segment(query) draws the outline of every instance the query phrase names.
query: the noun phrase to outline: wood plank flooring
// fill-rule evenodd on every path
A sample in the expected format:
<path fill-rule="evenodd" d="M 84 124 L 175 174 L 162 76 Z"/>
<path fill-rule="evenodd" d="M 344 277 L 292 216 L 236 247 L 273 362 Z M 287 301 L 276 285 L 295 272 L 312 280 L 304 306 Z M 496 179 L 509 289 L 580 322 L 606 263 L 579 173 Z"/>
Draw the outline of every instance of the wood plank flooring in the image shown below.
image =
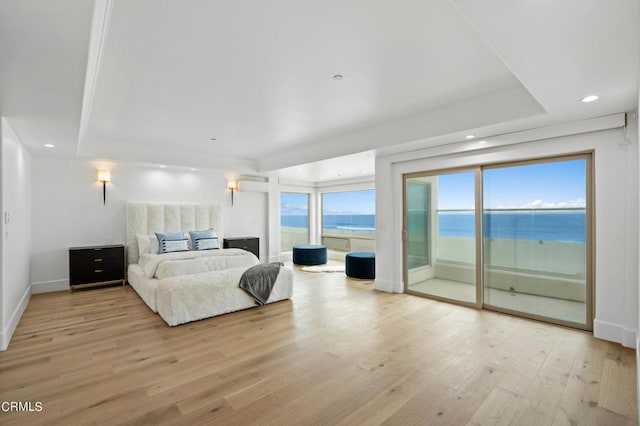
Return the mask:
<path fill-rule="evenodd" d="M 574 425 L 578 424 L 621 425 L 637 424 L 635 351 L 594 338 L 591 334 L 490 312 L 475 310 L 407 295 L 382 293 L 373 289 L 372 282 L 347 279 L 342 273 L 306 273 L 295 268 L 295 292 L 292 300 L 170 328 L 157 315 L 152 313 L 129 286 L 33 295 L 7 351 L 0 352 L 0 401 L 42 403 L 42 412 L 0 412 L 0 425 L 110 424 L 183 424 L 338 425 L 489 424 Z"/>

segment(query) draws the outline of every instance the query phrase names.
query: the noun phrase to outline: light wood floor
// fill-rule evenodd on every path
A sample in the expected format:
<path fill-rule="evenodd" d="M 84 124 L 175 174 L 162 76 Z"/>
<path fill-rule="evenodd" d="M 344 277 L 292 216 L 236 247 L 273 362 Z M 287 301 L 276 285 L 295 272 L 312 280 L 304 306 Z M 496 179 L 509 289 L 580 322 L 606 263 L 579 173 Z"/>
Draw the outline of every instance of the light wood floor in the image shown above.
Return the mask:
<path fill-rule="evenodd" d="M 294 300 L 170 328 L 140 300 L 130 286 L 34 295 L 6 352 L 0 352 L 0 401 L 42 402 L 42 412 L 0 412 L 0 424 L 220 424 L 404 425 L 409 424 L 559 424 L 637 424 L 634 351 L 594 338 L 588 333 L 428 300 L 423 298 L 375 291 L 370 281 L 349 280 L 341 273 L 304 273 L 297 269 Z"/>

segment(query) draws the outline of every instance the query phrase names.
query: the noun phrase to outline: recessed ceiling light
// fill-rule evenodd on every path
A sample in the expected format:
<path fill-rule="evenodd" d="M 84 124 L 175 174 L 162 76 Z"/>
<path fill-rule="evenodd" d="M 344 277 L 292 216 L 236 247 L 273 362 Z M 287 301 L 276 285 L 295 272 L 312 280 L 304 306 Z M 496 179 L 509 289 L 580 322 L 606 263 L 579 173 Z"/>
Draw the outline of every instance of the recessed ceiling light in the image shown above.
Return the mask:
<path fill-rule="evenodd" d="M 364 170 L 361 171 L 362 174 L 366 174 L 367 172 Z"/>
<path fill-rule="evenodd" d="M 56 146 L 52 144 L 45 144 L 44 147 L 49 148 L 53 148 Z"/>
<path fill-rule="evenodd" d="M 338 81 L 343 79 L 343 75 L 339 74 L 337 74 L 333 76 L 333 79 Z"/>
<path fill-rule="evenodd" d="M 465 136 L 465 139 L 474 139 L 476 136 L 472 134 L 469 134 Z"/>
<path fill-rule="evenodd" d="M 599 96 L 597 95 L 589 95 L 584 97 L 580 100 L 584 103 L 587 103 L 595 101 L 599 99 Z"/>
<path fill-rule="evenodd" d="M 189 170 L 193 171 L 196 171 L 196 168 L 192 168 Z"/>
<path fill-rule="evenodd" d="M 167 167 L 165 166 L 167 165 L 161 165 L 158 167 L 163 168 Z"/>

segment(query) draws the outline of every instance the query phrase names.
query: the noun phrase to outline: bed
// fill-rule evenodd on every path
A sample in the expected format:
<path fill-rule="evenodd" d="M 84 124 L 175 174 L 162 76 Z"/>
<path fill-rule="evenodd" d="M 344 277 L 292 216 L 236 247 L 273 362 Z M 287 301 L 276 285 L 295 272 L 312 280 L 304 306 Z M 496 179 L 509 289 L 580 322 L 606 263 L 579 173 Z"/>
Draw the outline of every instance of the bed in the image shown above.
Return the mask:
<path fill-rule="evenodd" d="M 258 258 L 248 251 L 237 249 L 194 250 L 194 241 L 189 240 L 188 251 L 179 251 L 161 254 L 154 253 L 155 233 L 182 233 L 187 237 L 192 231 L 212 230 L 219 238 L 223 235 L 221 205 L 211 204 L 158 203 L 128 203 L 126 209 L 127 281 L 152 311 L 158 313 L 168 325 L 172 326 L 258 306 L 255 299 L 238 286 L 245 270 L 259 264 Z M 289 267 L 281 266 L 266 304 L 291 298 L 293 293 L 293 272 Z"/>

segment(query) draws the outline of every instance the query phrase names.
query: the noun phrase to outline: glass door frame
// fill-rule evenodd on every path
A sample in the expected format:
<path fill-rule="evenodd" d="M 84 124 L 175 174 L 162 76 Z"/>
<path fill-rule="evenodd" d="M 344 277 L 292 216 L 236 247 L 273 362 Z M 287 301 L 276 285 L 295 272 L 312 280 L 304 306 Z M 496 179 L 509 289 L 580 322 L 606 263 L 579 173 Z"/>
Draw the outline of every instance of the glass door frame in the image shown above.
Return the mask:
<path fill-rule="evenodd" d="M 586 227 L 585 232 L 585 267 L 586 271 L 585 282 L 585 324 L 543 316 L 491 305 L 483 303 L 482 308 L 488 310 L 540 321 L 587 331 L 593 331 L 593 324 L 595 317 L 595 288 L 594 284 L 595 270 L 595 240 L 595 227 L 594 194 L 593 151 L 581 153 L 532 159 L 491 164 L 481 166 L 482 171 L 502 168 L 578 160 L 585 160 L 586 185 L 585 192 L 586 197 L 585 204 Z M 484 273 L 484 259 L 481 267 Z M 484 276 L 482 276 L 482 285 L 484 288 Z"/>
<path fill-rule="evenodd" d="M 482 209 L 481 184 L 481 168 L 477 166 L 452 168 L 410 173 L 403 174 L 403 224 L 402 228 L 403 266 L 403 284 L 405 293 L 464 306 L 472 307 L 478 309 L 482 309 L 482 264 L 477 262 L 482 259 L 481 253 L 482 247 L 482 226 L 482 218 L 476 213 Z M 475 268 L 475 279 L 476 293 L 475 302 L 468 302 L 436 295 L 430 295 L 420 292 L 409 290 L 408 250 L 407 237 L 408 220 L 407 197 L 407 183 L 408 179 L 424 177 L 431 177 L 446 174 L 464 173 L 462 172 L 474 172 L 474 186 L 475 198 L 474 202 L 475 216 L 475 249 L 476 253 Z M 431 253 L 432 263 L 435 253 Z"/>
<path fill-rule="evenodd" d="M 593 331 L 593 325 L 595 317 L 595 241 L 594 178 L 594 151 L 587 151 L 578 153 L 531 159 L 499 162 L 460 167 L 405 173 L 402 176 L 403 223 L 402 228 L 403 274 L 404 293 L 440 301 L 507 314 L 588 331 Z M 565 161 L 585 160 L 586 164 L 586 200 L 585 204 L 586 224 L 586 241 L 585 256 L 586 272 L 585 283 L 586 287 L 585 294 L 586 323 L 582 324 L 484 304 L 483 294 L 484 284 L 484 274 L 483 189 L 482 174 L 483 170 Z M 408 222 L 407 201 L 407 179 L 471 171 L 475 172 L 475 220 L 476 230 L 475 234 L 476 260 L 476 303 L 471 303 L 449 298 L 427 294 L 410 290 L 408 276 L 408 256 L 407 233 Z"/>

